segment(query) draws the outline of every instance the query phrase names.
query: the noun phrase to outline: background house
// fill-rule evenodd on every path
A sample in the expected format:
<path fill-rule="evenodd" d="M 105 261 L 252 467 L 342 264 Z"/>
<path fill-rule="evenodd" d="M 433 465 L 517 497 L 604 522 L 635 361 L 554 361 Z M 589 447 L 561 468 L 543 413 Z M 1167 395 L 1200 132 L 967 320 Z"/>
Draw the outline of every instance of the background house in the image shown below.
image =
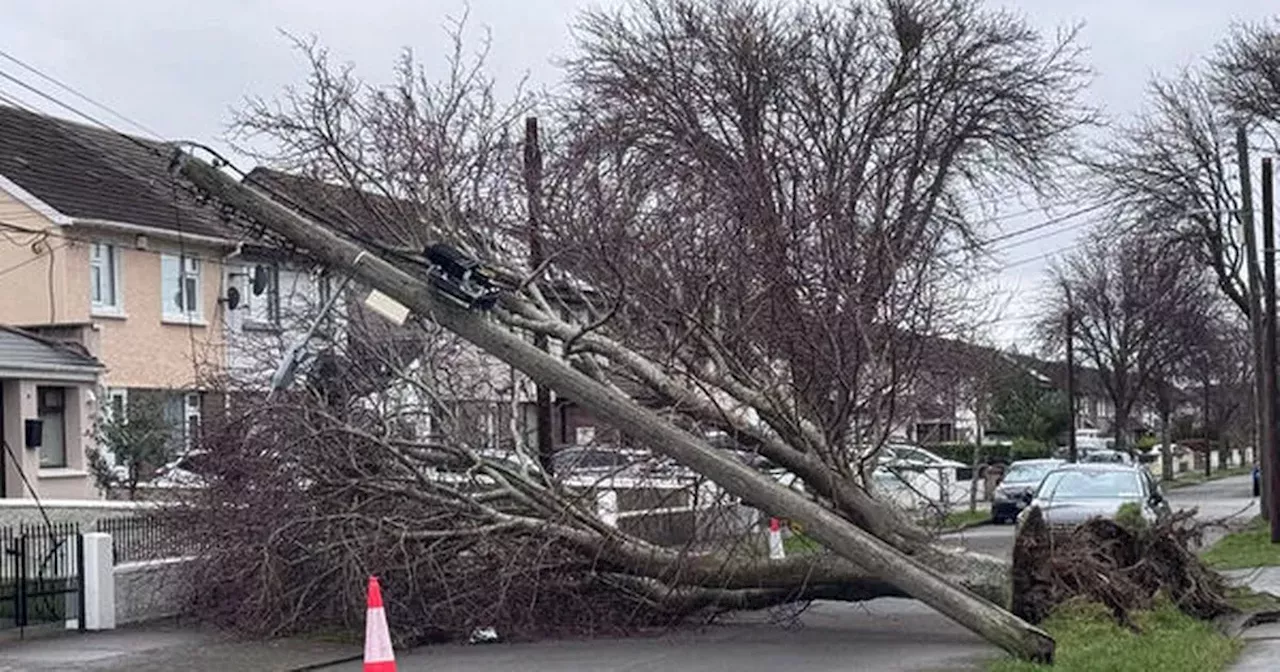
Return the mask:
<path fill-rule="evenodd" d="M 216 209 L 198 202 L 171 174 L 169 146 L 0 105 L 0 287 L 0 323 L 20 325 L 35 333 L 89 344 L 89 352 L 104 364 L 102 412 L 122 412 L 133 394 L 161 395 L 181 448 L 194 442 L 202 417 L 222 404 L 221 398 L 207 396 L 208 382 L 220 378 L 227 365 L 229 311 L 228 288 L 245 266 L 240 259 L 244 251 L 238 230 L 223 221 Z M 273 299 L 249 292 L 239 307 L 245 314 L 272 316 L 277 309 Z"/>

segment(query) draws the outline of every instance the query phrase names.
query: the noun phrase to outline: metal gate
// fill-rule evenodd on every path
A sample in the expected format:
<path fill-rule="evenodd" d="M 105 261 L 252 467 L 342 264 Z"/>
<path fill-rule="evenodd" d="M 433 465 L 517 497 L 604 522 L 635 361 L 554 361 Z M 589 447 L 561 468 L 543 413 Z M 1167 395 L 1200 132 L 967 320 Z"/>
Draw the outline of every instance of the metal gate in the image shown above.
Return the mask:
<path fill-rule="evenodd" d="M 11 628 L 23 629 L 36 625 L 61 624 L 67 628 L 84 629 L 83 615 L 84 603 L 83 544 L 78 525 L 71 523 L 56 523 L 51 525 L 41 524 L 0 528 L 0 630 Z"/>

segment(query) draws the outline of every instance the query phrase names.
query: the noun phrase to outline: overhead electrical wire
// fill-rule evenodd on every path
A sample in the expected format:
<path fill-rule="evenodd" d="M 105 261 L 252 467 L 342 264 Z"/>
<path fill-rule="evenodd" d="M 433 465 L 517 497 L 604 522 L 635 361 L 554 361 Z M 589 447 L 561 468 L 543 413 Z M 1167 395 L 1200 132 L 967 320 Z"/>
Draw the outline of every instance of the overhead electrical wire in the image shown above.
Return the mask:
<path fill-rule="evenodd" d="M 136 121 L 93 99 L 72 87 L 5 51 L 0 48 L 0 56 L 16 64 L 39 77 L 70 93 L 80 99 L 157 139 L 163 137 L 160 133 Z"/>

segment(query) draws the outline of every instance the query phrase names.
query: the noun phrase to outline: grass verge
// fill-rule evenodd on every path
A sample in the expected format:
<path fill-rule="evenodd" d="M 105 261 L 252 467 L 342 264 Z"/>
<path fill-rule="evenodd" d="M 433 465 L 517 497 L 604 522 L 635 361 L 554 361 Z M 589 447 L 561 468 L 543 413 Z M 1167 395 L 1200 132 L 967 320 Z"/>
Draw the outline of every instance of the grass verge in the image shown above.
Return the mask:
<path fill-rule="evenodd" d="M 988 672 L 1147 672 L 1153 670 L 1164 672 L 1212 672 L 1223 670 L 1238 654 L 1243 643 L 1223 635 L 1210 623 L 1197 620 L 1184 614 L 1167 602 L 1153 610 L 1134 614 L 1134 619 L 1142 632 L 1137 634 L 1116 624 L 1105 608 L 1095 604 L 1065 605 L 1041 625 L 1056 639 L 1055 666 L 1039 665 L 1011 659 L 996 660 L 988 668 Z"/>
<path fill-rule="evenodd" d="M 1255 518 L 1242 530 L 1225 536 L 1200 555 L 1207 564 L 1216 569 L 1236 569 L 1263 566 L 1280 566 L 1280 544 L 1272 544 L 1268 524 L 1260 518 Z"/>
<path fill-rule="evenodd" d="M 954 511 L 946 515 L 941 522 L 941 526 L 943 530 L 968 526 L 979 523 L 990 522 L 991 515 L 989 510 L 979 509 L 974 511 L 963 510 L 961 511 Z"/>
<path fill-rule="evenodd" d="M 824 547 L 818 542 L 798 532 L 794 532 L 789 536 L 784 537 L 783 542 L 784 550 L 788 556 L 793 555 L 814 553 L 822 551 Z"/>
<path fill-rule="evenodd" d="M 1280 611 L 1280 598 L 1265 592 L 1257 592 L 1246 586 L 1237 586 L 1228 588 L 1227 597 L 1230 604 L 1242 614 L 1252 614 L 1260 612 L 1267 612 Z"/>
<path fill-rule="evenodd" d="M 1175 489 L 1230 477 L 1250 474 L 1252 470 L 1252 465 L 1246 465 L 1213 472 L 1211 476 L 1206 478 L 1202 471 L 1187 472 L 1170 481 L 1164 481 L 1163 486 L 1167 489 Z"/>

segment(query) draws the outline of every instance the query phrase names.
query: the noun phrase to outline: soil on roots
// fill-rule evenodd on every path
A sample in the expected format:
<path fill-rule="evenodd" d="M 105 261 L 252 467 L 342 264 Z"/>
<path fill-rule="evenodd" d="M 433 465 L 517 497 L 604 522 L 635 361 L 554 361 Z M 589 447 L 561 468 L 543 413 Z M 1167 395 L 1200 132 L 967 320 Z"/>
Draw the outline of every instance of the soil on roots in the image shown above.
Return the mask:
<path fill-rule="evenodd" d="M 1031 510 L 1015 540 L 1012 573 L 1013 593 L 1012 612 L 1031 623 L 1041 623 L 1059 604 L 1080 598 L 1107 606 L 1119 623 L 1135 629 L 1130 613 L 1151 608 L 1160 594 L 1166 595 L 1181 611 L 1199 619 L 1210 619 L 1233 610 L 1226 598 L 1226 586 L 1221 576 L 1205 565 L 1194 551 L 1201 534 L 1201 526 L 1193 521 L 1193 512 L 1182 512 L 1153 525 L 1096 518 L 1069 529 L 1049 527 L 1038 508 Z"/>

